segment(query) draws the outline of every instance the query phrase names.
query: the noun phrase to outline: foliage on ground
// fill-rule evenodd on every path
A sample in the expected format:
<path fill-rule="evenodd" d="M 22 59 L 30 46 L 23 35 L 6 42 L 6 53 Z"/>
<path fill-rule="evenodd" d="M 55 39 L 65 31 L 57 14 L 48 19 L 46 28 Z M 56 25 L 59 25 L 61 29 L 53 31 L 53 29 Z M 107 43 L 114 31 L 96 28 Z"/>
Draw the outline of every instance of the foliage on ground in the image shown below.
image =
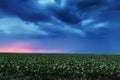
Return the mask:
<path fill-rule="evenodd" d="M 0 80 L 120 80 L 120 55 L 90 55 L 68 54 L 70 55 L 64 54 L 57 54 L 59 55 L 51 54 L 52 55 L 48 54 L 0 54 Z"/>

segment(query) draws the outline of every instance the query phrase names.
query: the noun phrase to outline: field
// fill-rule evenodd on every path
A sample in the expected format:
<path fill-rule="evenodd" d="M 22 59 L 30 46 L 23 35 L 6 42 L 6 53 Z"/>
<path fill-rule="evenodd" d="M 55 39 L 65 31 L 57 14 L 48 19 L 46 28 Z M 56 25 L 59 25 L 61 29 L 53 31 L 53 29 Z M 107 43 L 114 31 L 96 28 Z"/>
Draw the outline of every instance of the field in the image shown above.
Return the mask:
<path fill-rule="evenodd" d="M 106 55 L 84 54 L 56 54 L 58 55 L 52 54 L 0 54 L 0 80 L 120 80 L 120 55 Z"/>

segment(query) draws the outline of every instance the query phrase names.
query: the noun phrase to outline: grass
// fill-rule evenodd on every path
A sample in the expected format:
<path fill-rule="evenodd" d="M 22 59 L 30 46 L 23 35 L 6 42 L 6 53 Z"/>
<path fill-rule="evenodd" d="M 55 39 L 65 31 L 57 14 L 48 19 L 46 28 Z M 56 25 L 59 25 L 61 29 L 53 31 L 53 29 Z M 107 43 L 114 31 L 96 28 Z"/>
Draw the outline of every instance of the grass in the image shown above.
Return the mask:
<path fill-rule="evenodd" d="M 119 80 L 120 78 L 120 55 L 116 54 L 118 55 L 110 54 L 111 55 L 105 54 L 84 54 L 14 54 L 2 53 L 4 54 L 0 54 L 0 80 Z"/>

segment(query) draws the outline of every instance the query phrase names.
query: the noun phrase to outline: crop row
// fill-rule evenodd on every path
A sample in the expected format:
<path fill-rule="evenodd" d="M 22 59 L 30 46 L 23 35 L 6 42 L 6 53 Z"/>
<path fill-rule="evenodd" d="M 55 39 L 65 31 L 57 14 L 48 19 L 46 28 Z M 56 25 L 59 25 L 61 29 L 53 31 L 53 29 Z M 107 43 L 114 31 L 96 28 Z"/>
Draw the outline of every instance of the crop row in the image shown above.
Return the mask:
<path fill-rule="evenodd" d="M 28 54 L 30 55 L 24 54 L 1 54 L 0 57 L 0 80 L 38 80 L 119 80 L 120 78 L 120 56 L 118 55 L 72 55 L 74 54 L 68 55 L 41 55 L 43 54 L 39 55 Z"/>

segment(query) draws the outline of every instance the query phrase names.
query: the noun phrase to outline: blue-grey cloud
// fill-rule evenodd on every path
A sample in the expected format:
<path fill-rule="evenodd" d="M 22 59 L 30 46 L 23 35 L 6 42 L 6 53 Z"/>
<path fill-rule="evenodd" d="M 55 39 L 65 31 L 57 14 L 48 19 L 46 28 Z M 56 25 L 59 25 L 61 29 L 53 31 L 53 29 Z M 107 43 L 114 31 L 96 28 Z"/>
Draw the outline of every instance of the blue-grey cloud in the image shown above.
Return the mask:
<path fill-rule="evenodd" d="M 5 28 L 1 28 L 2 33 L 6 33 L 10 32 L 17 35 L 21 35 L 23 34 L 21 31 L 24 31 L 27 36 L 30 35 L 35 35 L 30 37 L 37 37 L 38 35 L 38 38 L 45 37 L 73 37 L 71 36 L 80 37 L 93 37 L 91 38 L 102 37 L 108 35 L 109 35 L 109 29 L 110 31 L 112 30 L 114 25 L 119 22 L 120 10 L 120 1 L 118 0 L 74 0 L 0 0 L 0 21 L 2 21 L 2 19 L 6 19 L 3 17 L 11 17 L 11 20 L 5 20 L 11 22 L 7 24 L 9 24 L 8 27 L 4 27 L 4 25 L 0 24 L 0 25 Z M 33 24 L 32 26 L 36 29 L 37 28 L 36 32 L 32 31 L 29 29 L 27 29 L 29 25 L 30 25 Z M 11 25 L 12 22 L 12 18 L 15 18 L 13 17 L 17 17 L 21 20 L 18 20 L 20 21 L 14 20 L 14 25 Z M 15 26 L 16 28 L 14 31 L 12 27 Z M 25 27 L 27 27 L 23 30 L 23 26 Z M 9 25 L 13 26 L 11 27 Z"/>
<path fill-rule="evenodd" d="M 36 49 L 43 49 L 43 48 L 48 50 L 51 49 L 61 49 L 70 52 L 120 52 L 119 48 L 120 46 L 120 23 L 120 0 L 0 0 L 0 43 L 1 45 L 5 45 L 9 43 L 19 42 L 24 41 L 22 42 L 32 41 L 36 43 L 32 47 Z"/>

